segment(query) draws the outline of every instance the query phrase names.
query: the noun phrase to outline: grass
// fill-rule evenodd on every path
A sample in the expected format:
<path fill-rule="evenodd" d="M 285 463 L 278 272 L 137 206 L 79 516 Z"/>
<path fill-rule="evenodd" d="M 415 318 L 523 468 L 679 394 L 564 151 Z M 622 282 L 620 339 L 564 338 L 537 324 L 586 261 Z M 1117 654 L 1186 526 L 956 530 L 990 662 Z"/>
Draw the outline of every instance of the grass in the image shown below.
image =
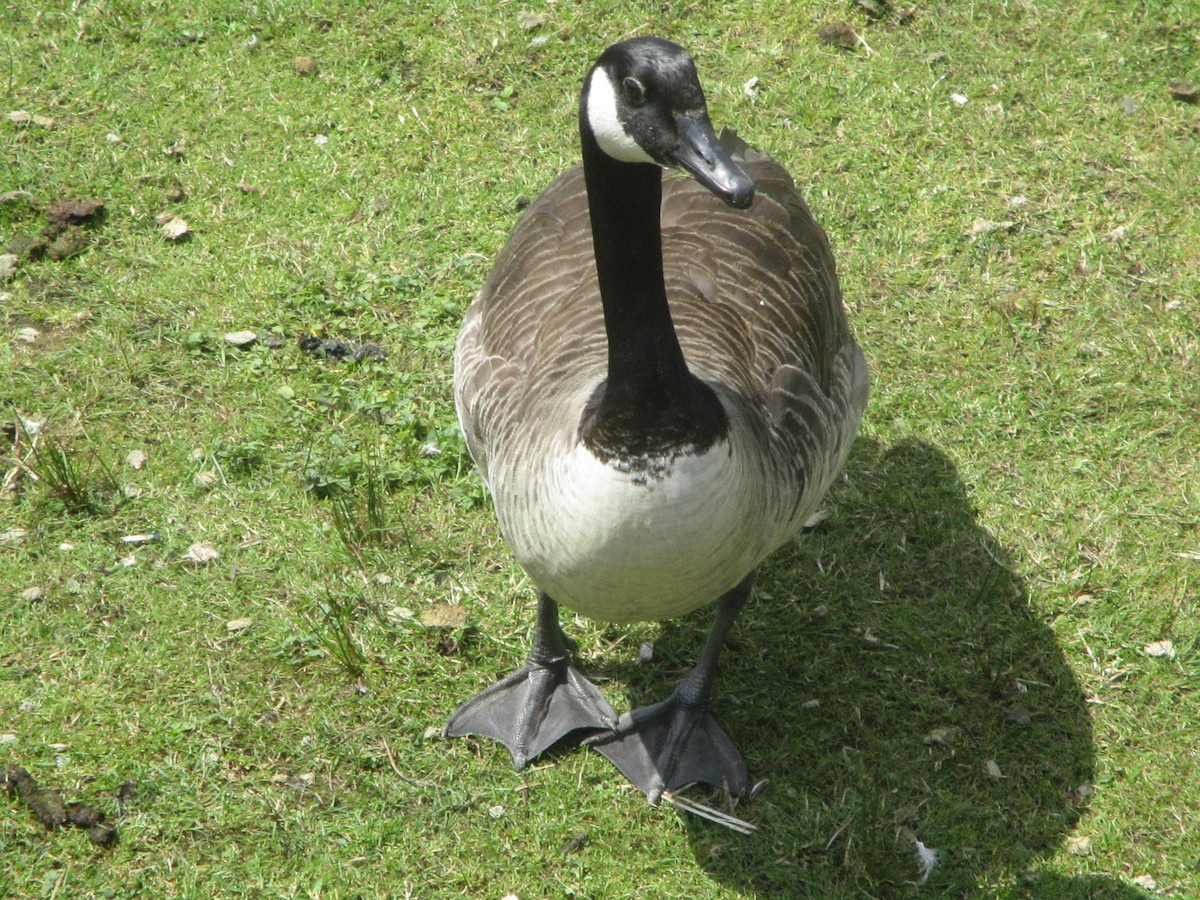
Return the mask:
<path fill-rule="evenodd" d="M 958 2 L 872 19 L 853 3 L 401 4 L 375 10 L 344 2 L 159 5 L 105 0 L 86 4 L 0 4 L 0 108 L 54 120 L 0 121 L 0 195 L 0 244 L 41 231 L 50 200 L 96 198 L 107 204 L 82 253 L 22 263 L 1 290 L 0 392 L 5 418 L 0 533 L 0 761 L 23 765 L 44 785 L 106 808 L 121 832 L 114 850 L 96 850 L 78 830 L 46 831 L 13 801 L 0 804 L 0 895 L 18 897 L 639 896 L 1121 898 L 1200 895 L 1197 680 L 1200 675 L 1200 200 L 1200 111 L 1171 97 L 1168 80 L 1200 80 L 1197 9 L 1186 3 Z M 862 434 L 821 524 L 764 566 L 727 658 L 717 711 L 768 788 L 736 809 L 760 827 L 751 839 L 643 802 L 597 754 L 567 748 L 516 774 L 497 744 L 435 737 L 454 705 L 522 659 L 532 617 L 532 588 L 508 555 L 453 420 L 451 354 L 457 322 L 527 198 L 576 157 L 572 104 L 582 70 L 606 42 L 632 31 L 680 40 L 697 56 L 715 117 L 787 163 L 832 237 L 855 327 L 872 363 L 874 393 Z M 567 619 L 617 708 L 661 697 L 701 647 L 709 612 L 629 630 Z M 840 51 L 817 40 L 819 26 L 841 18 L 861 31 L 872 53 Z M 347 362 L 300 351 L 303 334 L 386 351 Z M 921 884 L 912 839 L 941 851 L 939 865 Z M 187 220 L 190 236 L 169 241 L 155 219 L 168 212 Z M 655 641 L 655 664 L 635 665 L 640 641 Z M 524 9 L 548 16 L 536 31 L 517 24 Z M 138 788 L 118 816 L 114 796 L 126 781 Z M 223 336 L 244 329 L 260 339 L 240 349 Z M 35 451 L 20 420 L 42 423 Z M 1174 657 L 1144 650 L 1169 639 Z"/>

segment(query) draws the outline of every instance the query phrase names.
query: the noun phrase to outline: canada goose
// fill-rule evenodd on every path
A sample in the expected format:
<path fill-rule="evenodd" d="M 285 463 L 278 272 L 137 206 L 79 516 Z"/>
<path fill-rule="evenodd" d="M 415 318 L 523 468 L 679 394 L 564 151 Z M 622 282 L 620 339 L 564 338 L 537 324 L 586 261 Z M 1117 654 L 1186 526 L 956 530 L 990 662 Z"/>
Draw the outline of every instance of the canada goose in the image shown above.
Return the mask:
<path fill-rule="evenodd" d="M 747 765 L 710 713 L 711 688 L 722 646 L 750 591 L 754 567 L 800 529 L 844 463 L 867 399 L 867 365 L 850 332 L 828 241 L 783 167 L 729 133 L 716 138 L 693 61 L 683 47 L 646 36 L 616 43 L 601 55 L 583 82 L 579 111 L 583 163 L 559 176 L 525 211 L 464 320 L 455 351 L 456 408 L 470 451 L 490 489 L 503 535 L 540 592 L 532 651 L 523 667 L 460 706 L 446 726 L 447 736 L 486 735 L 505 743 L 519 769 L 571 730 L 594 729 L 589 741 L 654 802 L 664 792 L 697 781 L 744 792 Z M 570 662 L 571 641 L 560 628 L 557 603 L 594 618 L 626 623 L 675 617 L 716 600 L 716 621 L 699 661 L 666 701 L 617 717 L 597 689 Z M 663 178 L 662 167 L 683 169 L 692 179 Z"/>

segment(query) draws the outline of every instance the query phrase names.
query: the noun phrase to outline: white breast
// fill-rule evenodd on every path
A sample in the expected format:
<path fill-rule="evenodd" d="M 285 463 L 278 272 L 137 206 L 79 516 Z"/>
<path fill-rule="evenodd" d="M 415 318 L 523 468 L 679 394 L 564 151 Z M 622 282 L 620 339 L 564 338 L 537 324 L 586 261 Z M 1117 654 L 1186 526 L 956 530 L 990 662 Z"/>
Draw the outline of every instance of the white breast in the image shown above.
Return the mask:
<path fill-rule="evenodd" d="M 745 470 L 735 446 L 724 439 L 705 452 L 654 461 L 649 470 L 628 470 L 599 460 L 579 442 L 542 471 L 536 493 L 511 506 L 498 494 L 497 505 L 503 530 L 519 561 L 538 585 L 563 605 L 591 617 L 620 622 L 666 619 L 708 603 L 740 581 L 770 548 L 760 525 L 765 503 L 760 480 Z"/>

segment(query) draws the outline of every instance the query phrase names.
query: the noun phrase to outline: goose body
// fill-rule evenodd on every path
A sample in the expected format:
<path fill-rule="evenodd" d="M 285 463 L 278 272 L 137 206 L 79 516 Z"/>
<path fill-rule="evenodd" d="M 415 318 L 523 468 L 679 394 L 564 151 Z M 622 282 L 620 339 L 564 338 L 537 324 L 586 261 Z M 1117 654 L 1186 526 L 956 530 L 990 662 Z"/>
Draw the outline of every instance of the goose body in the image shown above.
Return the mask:
<path fill-rule="evenodd" d="M 829 243 L 784 168 L 729 133 L 714 137 L 690 56 L 670 42 L 641 37 L 615 45 L 603 54 L 585 81 L 579 112 L 584 162 L 559 176 L 526 210 L 464 320 L 455 357 L 456 407 L 471 452 L 493 496 L 502 534 L 541 593 L 534 657 L 565 657 L 555 602 L 594 618 L 620 622 L 670 618 L 718 600 L 718 640 L 698 665 L 704 703 L 721 642 L 748 592 L 753 567 L 796 533 L 821 500 L 850 450 L 867 397 L 867 365 L 849 330 Z M 745 777 L 735 749 L 732 771 L 689 770 L 685 759 L 651 759 L 660 750 L 628 714 L 614 725 L 604 699 L 584 689 L 584 712 L 562 718 L 550 700 L 510 686 L 523 697 L 498 699 L 499 685 L 459 709 L 447 732 L 489 734 L 507 742 L 519 767 L 550 735 L 529 742 L 528 730 L 550 718 L 550 732 L 579 726 L 602 729 L 596 745 L 653 798 L 683 777 L 728 785 Z M 692 178 L 663 177 L 662 166 L 684 168 Z M 666 756 L 688 756 L 687 747 L 671 746 Z M 511 714 L 522 736 L 500 720 Z M 714 757 L 711 745 L 695 753 Z"/>

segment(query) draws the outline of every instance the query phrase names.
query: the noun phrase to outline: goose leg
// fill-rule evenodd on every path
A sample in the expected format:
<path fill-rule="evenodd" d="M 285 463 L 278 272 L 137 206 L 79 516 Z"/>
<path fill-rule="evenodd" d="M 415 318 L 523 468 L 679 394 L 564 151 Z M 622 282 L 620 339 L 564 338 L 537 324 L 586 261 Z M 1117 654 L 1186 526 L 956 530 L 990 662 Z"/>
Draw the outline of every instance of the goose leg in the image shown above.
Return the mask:
<path fill-rule="evenodd" d="M 736 795 L 745 792 L 748 782 L 747 767 L 739 751 L 711 714 L 711 690 L 720 654 L 732 625 L 749 596 L 753 576 L 748 577 L 717 600 L 714 624 L 701 657 L 692 671 L 679 682 L 668 700 L 623 714 L 613 729 L 590 738 L 585 741 L 607 758 L 636 786 L 645 793 L 650 803 L 656 803 L 664 791 L 675 790 L 697 781 L 723 788 Z"/>
<path fill-rule="evenodd" d="M 570 653 L 575 645 L 560 628 L 557 603 L 544 592 L 539 592 L 537 623 L 532 647 L 526 662 L 520 669 L 485 689 L 457 709 L 444 729 L 446 737 L 459 737 L 471 734 L 489 737 L 502 742 L 511 752 L 517 771 L 568 733 L 580 729 L 609 729 L 615 724 L 616 715 L 595 686 L 570 664 Z"/>

